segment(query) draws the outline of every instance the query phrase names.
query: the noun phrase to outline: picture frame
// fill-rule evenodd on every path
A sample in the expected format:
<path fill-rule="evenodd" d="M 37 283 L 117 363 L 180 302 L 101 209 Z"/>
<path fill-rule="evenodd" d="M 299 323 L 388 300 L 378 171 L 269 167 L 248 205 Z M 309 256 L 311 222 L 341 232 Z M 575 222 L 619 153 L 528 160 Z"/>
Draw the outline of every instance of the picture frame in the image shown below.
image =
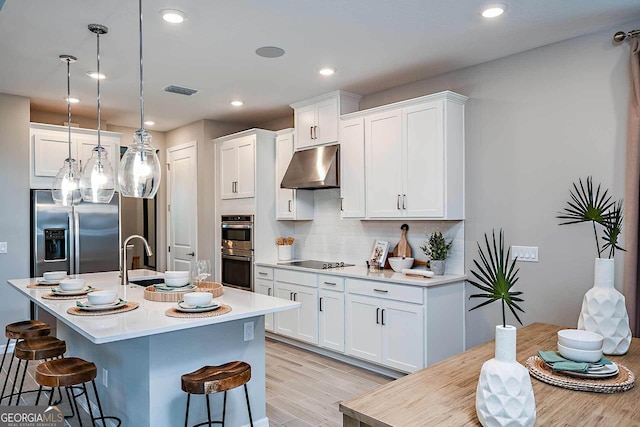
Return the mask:
<path fill-rule="evenodd" d="M 370 258 L 371 264 L 376 267 L 383 268 L 385 264 L 388 253 L 389 245 L 389 241 L 375 240 Z"/>

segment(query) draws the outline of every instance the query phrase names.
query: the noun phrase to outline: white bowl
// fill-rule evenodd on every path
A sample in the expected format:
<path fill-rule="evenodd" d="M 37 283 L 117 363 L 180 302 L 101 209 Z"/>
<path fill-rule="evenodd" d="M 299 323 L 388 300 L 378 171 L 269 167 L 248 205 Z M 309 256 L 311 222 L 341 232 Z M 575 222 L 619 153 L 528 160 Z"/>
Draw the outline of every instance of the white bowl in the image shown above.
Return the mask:
<path fill-rule="evenodd" d="M 212 302 L 213 296 L 210 292 L 192 292 L 184 294 L 183 299 L 186 303 L 192 306 L 204 306 L 208 305 Z"/>
<path fill-rule="evenodd" d="M 603 336 L 594 332 L 584 330 L 572 329 L 558 330 L 558 343 L 566 347 L 581 350 L 601 350 L 603 346 Z"/>
<path fill-rule="evenodd" d="M 165 271 L 164 275 L 165 279 L 173 279 L 190 278 L 190 272 L 188 271 Z"/>
<path fill-rule="evenodd" d="M 593 363 L 597 362 L 601 359 L 603 354 L 602 349 L 598 350 L 582 350 L 564 346 L 558 342 L 558 350 L 560 354 L 564 357 L 573 361 L 580 362 L 586 362 Z"/>
<path fill-rule="evenodd" d="M 404 269 L 411 268 L 414 262 L 414 258 L 404 257 L 391 257 L 388 259 L 390 265 L 395 272 L 400 272 Z"/>
<path fill-rule="evenodd" d="M 47 272 L 43 273 L 43 279 L 46 280 L 60 280 L 66 277 L 68 272 L 64 271 L 53 271 L 51 272 Z"/>
<path fill-rule="evenodd" d="M 88 294 L 87 295 L 88 302 L 93 305 L 103 305 L 113 303 L 117 298 L 117 291 L 95 291 Z"/>
<path fill-rule="evenodd" d="M 165 277 L 164 281 L 167 286 L 172 287 L 179 287 L 187 285 L 190 281 L 190 277 L 188 275 L 187 277 L 181 278 L 169 278 Z"/>
<path fill-rule="evenodd" d="M 64 290 L 65 291 L 71 291 L 83 289 L 85 287 L 86 281 L 83 279 L 65 279 L 60 281 L 59 285 L 60 289 Z"/>

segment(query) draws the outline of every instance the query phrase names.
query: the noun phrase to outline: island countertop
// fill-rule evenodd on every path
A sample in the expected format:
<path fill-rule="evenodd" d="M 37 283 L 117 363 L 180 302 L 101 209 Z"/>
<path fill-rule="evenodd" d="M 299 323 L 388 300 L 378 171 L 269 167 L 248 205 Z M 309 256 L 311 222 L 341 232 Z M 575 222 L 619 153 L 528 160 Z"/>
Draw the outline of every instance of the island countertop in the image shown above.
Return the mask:
<path fill-rule="evenodd" d="M 8 283 L 22 293 L 40 307 L 49 312 L 65 324 L 95 344 L 99 344 L 152 335 L 233 321 L 296 308 L 300 307 L 301 303 L 226 287 L 222 296 L 215 298 L 216 302 L 228 305 L 232 308 L 231 312 L 219 316 L 203 318 L 175 318 L 165 315 L 165 311 L 176 303 L 151 301 L 144 299 L 144 287 L 130 284 L 126 287 L 121 286 L 118 272 L 81 274 L 72 276 L 85 279 L 88 285 L 104 290 L 116 290 L 120 298 L 140 303 L 138 308 L 128 312 L 96 316 L 80 316 L 68 314 L 66 310 L 76 305 L 76 299 L 62 300 L 43 299 L 42 295 L 52 292 L 50 287 L 27 288 L 28 284 L 37 283 L 35 278 L 9 280 Z M 78 296 L 78 300 L 86 298 L 86 296 Z"/>

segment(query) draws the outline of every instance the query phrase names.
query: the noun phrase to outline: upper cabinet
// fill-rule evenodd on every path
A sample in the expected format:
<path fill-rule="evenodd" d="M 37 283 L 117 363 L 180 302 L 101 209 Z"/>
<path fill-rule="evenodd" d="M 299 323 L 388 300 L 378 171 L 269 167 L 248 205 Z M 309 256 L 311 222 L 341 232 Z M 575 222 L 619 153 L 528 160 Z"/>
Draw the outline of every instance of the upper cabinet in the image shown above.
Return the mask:
<path fill-rule="evenodd" d="M 69 155 L 68 136 L 68 127 L 35 123 L 30 124 L 30 147 L 31 155 L 30 168 L 31 172 L 30 183 L 31 188 L 38 189 L 49 189 L 52 185 L 52 180 L 56 175 Z M 75 128 L 71 128 L 71 155 L 78 163 L 79 168 L 83 167 L 91 156 L 93 148 L 97 145 L 97 130 Z M 117 171 L 120 157 L 119 152 L 121 133 L 101 131 L 101 144 L 106 150 L 114 171 Z"/>
<path fill-rule="evenodd" d="M 448 91 L 443 92 L 343 116 L 341 121 L 342 178 L 342 216 L 375 219 L 409 218 L 414 219 L 464 219 L 464 107 L 467 97 Z M 363 132 L 358 129 L 363 126 Z"/>
<path fill-rule="evenodd" d="M 281 183 L 294 153 L 294 129 L 286 129 L 277 132 L 276 141 L 276 180 L 275 184 L 276 188 L 276 219 L 281 220 L 312 220 L 314 216 L 314 193 L 310 190 L 298 190 L 281 188 Z"/>
<path fill-rule="evenodd" d="M 222 199 L 227 199 L 250 198 L 255 196 L 255 153 L 256 135 L 253 134 L 240 137 L 223 142 L 219 145 L 220 165 L 220 193 Z"/>
<path fill-rule="evenodd" d="M 339 141 L 339 119 L 340 115 L 350 113 L 358 110 L 359 101 L 362 96 L 343 91 L 336 91 L 328 94 L 293 104 L 290 105 L 294 110 L 295 142 L 295 150 L 303 149 L 308 147 L 336 143 Z"/>

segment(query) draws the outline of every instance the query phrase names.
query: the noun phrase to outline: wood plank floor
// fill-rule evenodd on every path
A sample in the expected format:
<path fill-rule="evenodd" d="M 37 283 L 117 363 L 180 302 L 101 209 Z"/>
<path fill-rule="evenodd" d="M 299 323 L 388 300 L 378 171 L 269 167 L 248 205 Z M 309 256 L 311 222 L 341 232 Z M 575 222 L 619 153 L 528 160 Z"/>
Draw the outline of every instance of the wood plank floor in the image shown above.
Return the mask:
<path fill-rule="evenodd" d="M 342 426 L 342 416 L 338 409 L 339 402 L 365 393 L 393 379 L 267 338 L 266 347 L 266 408 L 271 427 Z M 24 386 L 25 391 L 38 388 L 34 379 L 36 363 L 30 363 Z M 20 405 L 34 405 L 36 393 L 30 393 L 22 396 Z M 71 414 L 65 395 L 61 408 L 65 414 Z M 8 359 L 0 376 L 0 388 L 5 379 L 8 363 Z M 84 425 L 90 425 L 89 416 L 81 409 Z M 15 367 L 15 362 L 10 376 L 8 388 L 12 386 Z M 48 394 L 41 396 L 41 405 L 48 401 Z M 73 420 L 71 424 L 67 421 L 66 426 L 78 426 L 77 420 Z M 5 399 L 1 405 L 7 405 L 9 399 Z"/>

